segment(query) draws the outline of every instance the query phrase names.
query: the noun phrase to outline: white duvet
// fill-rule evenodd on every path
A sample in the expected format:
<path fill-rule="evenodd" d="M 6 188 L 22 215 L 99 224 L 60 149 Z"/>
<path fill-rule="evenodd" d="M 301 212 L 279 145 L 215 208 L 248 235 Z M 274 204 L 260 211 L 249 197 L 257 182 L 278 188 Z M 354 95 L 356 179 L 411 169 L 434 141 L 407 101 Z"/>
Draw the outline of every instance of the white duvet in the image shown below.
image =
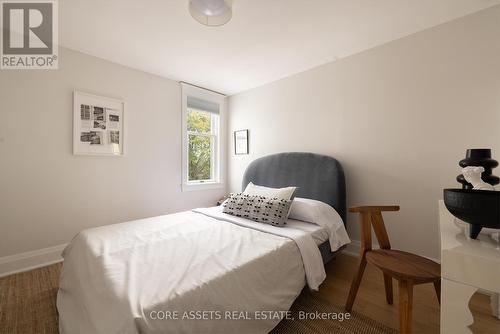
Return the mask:
<path fill-rule="evenodd" d="M 326 276 L 319 251 L 310 234 L 299 229 L 274 227 L 223 214 L 220 207 L 216 207 L 139 220 L 85 230 L 78 234 L 63 252 L 64 261 L 57 301 L 60 332 L 67 333 L 266 333 L 279 322 L 279 318 L 255 319 L 255 315 L 262 317 L 269 313 L 256 311 L 287 311 L 306 283 L 316 290 Z"/>

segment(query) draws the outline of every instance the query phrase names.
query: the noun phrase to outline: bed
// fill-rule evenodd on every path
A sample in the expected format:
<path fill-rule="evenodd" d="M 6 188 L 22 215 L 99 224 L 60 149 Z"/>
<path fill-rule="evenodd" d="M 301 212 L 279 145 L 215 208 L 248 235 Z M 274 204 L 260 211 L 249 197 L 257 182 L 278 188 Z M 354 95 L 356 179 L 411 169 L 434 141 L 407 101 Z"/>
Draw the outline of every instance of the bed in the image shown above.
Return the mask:
<path fill-rule="evenodd" d="M 72 240 L 63 253 L 64 261 L 57 300 L 60 333 L 267 333 L 279 322 L 306 284 L 312 289 L 317 289 L 325 277 L 323 263 L 331 260 L 348 241 L 344 226 L 345 218 L 345 183 L 342 167 L 334 158 L 308 153 L 281 153 L 257 159 L 248 166 L 243 178 L 243 188 L 250 182 L 271 187 L 298 186 L 296 197 L 314 199 L 328 204 L 338 212 L 339 221 L 320 225 L 289 219 L 286 227 L 277 227 L 223 214 L 221 207 L 205 208 L 100 227 L 82 231 Z"/>
<path fill-rule="evenodd" d="M 246 187 L 249 182 L 270 187 L 278 188 L 292 185 L 298 187 L 296 197 L 308 198 L 318 200 L 328 204 L 334 208 L 339 214 L 343 222 L 346 223 L 346 194 L 345 177 L 342 165 L 333 157 L 311 153 L 293 152 L 289 152 L 265 156 L 254 161 L 249 165 L 244 174 L 242 184 L 242 190 Z M 332 252 L 325 238 L 319 247 L 325 264 L 335 257 L 336 252 Z"/>

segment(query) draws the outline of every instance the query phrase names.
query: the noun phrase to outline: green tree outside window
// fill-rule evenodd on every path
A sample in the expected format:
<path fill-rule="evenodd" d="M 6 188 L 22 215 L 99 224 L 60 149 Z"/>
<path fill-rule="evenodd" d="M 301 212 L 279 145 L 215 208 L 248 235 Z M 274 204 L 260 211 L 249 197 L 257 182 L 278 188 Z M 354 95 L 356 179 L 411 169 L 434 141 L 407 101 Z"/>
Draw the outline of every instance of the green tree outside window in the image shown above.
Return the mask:
<path fill-rule="evenodd" d="M 187 128 L 189 133 L 188 138 L 188 180 L 191 181 L 210 180 L 212 175 L 212 139 L 211 133 L 212 121 L 212 117 L 211 113 L 193 109 L 189 109 L 187 115 Z"/>

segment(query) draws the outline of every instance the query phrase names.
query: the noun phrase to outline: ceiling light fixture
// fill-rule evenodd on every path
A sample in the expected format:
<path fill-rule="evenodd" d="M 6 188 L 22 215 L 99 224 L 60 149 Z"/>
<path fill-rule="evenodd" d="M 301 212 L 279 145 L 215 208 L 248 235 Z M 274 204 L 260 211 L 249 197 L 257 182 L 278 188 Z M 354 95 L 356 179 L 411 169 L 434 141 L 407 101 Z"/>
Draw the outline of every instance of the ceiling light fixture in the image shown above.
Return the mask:
<path fill-rule="evenodd" d="M 225 24 L 231 20 L 232 16 L 232 0 L 189 0 L 189 10 L 191 15 L 195 20 L 204 25 L 211 26 L 220 26 Z"/>

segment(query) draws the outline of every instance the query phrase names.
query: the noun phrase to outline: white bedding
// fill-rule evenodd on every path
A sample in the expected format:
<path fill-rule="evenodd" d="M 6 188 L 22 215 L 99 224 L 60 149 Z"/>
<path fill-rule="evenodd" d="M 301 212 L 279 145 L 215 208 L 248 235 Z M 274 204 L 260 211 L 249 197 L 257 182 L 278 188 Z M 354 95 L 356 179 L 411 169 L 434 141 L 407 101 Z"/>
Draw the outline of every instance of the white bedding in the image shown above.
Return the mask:
<path fill-rule="evenodd" d="M 145 219 L 86 230 L 78 234 L 63 252 L 64 262 L 57 302 L 61 333 L 260 333 L 266 333 L 278 323 L 279 319 L 251 320 L 231 320 L 227 312 L 248 311 L 250 316 L 256 311 L 287 311 L 307 281 L 313 289 L 323 280 L 324 270 L 319 253 L 310 233 L 294 227 L 281 228 L 250 222 L 259 226 L 242 225 L 241 219 L 222 214 L 219 208 L 210 208 Z M 183 320 L 185 315 L 200 316 L 200 310 L 206 320 Z M 151 319 L 163 316 L 170 315 L 170 319 Z M 199 313 L 183 313 L 195 310 Z"/>
<path fill-rule="evenodd" d="M 327 227 L 323 227 L 313 224 L 301 221 L 296 220 L 288 219 L 287 223 L 287 227 L 290 227 L 301 230 L 311 235 L 316 245 L 320 245 L 329 239 L 329 231 Z"/>
<path fill-rule="evenodd" d="M 326 277 L 326 273 L 324 267 L 320 251 L 310 234 L 299 229 L 292 228 L 288 226 L 286 228 L 273 226 L 268 224 L 263 224 L 246 219 L 225 214 L 220 207 L 195 209 L 194 211 L 221 221 L 226 221 L 244 227 L 263 232 L 287 238 L 293 240 L 297 246 L 299 250 L 304 268 L 307 282 L 309 286 L 312 290 L 318 290 L 320 285 Z"/>

